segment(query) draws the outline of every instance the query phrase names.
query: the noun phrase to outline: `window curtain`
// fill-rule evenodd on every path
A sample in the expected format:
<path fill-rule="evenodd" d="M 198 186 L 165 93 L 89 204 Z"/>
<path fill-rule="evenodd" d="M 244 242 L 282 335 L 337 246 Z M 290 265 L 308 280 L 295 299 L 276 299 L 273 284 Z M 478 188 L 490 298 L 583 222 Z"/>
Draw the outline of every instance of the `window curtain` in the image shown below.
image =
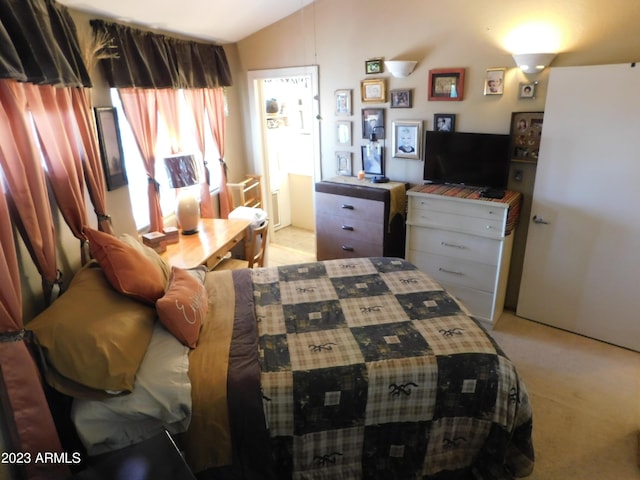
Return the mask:
<path fill-rule="evenodd" d="M 210 192 L 210 177 L 208 165 L 206 160 L 205 139 L 205 102 L 204 89 L 188 89 L 183 91 L 194 117 L 194 119 L 200 151 L 202 152 L 203 166 L 203 170 L 205 174 L 205 178 L 200 184 L 201 210 L 201 217 L 206 218 L 215 218 L 213 203 Z"/>
<path fill-rule="evenodd" d="M 83 166 L 84 176 L 90 198 L 97 216 L 98 226 L 101 231 L 114 234 L 110 218 L 107 213 L 106 190 L 106 183 L 103 173 L 97 138 L 95 118 L 92 112 L 90 90 L 83 88 L 70 88 L 72 105 L 84 153 Z"/>
<path fill-rule="evenodd" d="M 220 156 L 221 179 L 220 192 L 220 214 L 221 218 L 227 218 L 231 208 L 231 201 L 229 193 L 226 186 L 227 182 L 227 165 L 224 159 L 224 147 L 226 128 L 226 118 L 224 108 L 224 90 L 221 88 L 205 89 L 205 100 L 206 108 L 213 135 L 218 145 Z"/>
<path fill-rule="evenodd" d="M 57 464 L 35 463 L 36 453 L 51 452 L 60 453 L 62 450 L 41 384 L 41 378 L 25 342 L 25 334 L 22 323 L 22 301 L 19 272 L 12 228 L 6 200 L 0 187 L 0 281 L 2 285 L 0 292 L 0 385 L 0 399 L 5 417 L 10 444 L 9 451 L 30 453 L 33 461 L 19 468 L 21 477 L 33 480 L 61 480 L 69 477 L 69 470 L 65 465 Z"/>
<path fill-rule="evenodd" d="M 163 231 L 164 226 L 159 197 L 159 189 L 155 174 L 156 143 L 158 134 L 157 101 L 154 90 L 144 89 L 127 88 L 118 90 L 125 113 L 130 124 L 144 163 L 144 167 L 148 177 L 148 196 L 150 220 L 150 231 Z"/>

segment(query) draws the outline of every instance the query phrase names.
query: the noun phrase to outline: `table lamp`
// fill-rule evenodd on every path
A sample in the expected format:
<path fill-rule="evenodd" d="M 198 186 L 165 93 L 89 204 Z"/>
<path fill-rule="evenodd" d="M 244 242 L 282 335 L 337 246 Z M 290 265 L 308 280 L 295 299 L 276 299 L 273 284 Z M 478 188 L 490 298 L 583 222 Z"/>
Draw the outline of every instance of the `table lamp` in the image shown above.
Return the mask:
<path fill-rule="evenodd" d="M 180 227 L 183 234 L 188 235 L 197 233 L 200 216 L 200 211 L 199 200 L 191 188 L 186 188 L 199 183 L 198 172 L 194 154 L 177 154 L 165 158 L 164 161 L 170 187 L 178 190 L 175 213 Z"/>

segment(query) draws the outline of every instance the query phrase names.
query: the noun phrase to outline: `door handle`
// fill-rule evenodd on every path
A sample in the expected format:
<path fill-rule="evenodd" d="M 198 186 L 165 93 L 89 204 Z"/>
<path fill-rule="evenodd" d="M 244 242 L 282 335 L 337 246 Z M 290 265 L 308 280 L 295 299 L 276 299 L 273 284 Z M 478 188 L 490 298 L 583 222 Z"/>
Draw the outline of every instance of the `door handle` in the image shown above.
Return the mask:
<path fill-rule="evenodd" d="M 551 223 L 547 221 L 543 218 L 536 215 L 534 215 L 532 219 L 534 223 L 539 224 L 548 224 Z"/>
<path fill-rule="evenodd" d="M 354 231 L 354 227 L 353 227 L 349 225 L 342 225 L 341 228 L 343 230 Z"/>

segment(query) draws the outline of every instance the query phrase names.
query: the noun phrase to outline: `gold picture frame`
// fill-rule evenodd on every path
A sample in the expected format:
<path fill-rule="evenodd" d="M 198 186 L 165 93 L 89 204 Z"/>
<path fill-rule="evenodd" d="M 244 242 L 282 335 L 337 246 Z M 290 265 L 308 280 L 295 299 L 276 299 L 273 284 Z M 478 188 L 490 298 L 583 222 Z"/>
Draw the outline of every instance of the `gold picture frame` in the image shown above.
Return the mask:
<path fill-rule="evenodd" d="M 369 103 L 386 103 L 386 84 L 384 79 L 379 78 L 377 79 L 373 79 L 363 80 L 361 83 L 361 96 L 362 102 Z"/>

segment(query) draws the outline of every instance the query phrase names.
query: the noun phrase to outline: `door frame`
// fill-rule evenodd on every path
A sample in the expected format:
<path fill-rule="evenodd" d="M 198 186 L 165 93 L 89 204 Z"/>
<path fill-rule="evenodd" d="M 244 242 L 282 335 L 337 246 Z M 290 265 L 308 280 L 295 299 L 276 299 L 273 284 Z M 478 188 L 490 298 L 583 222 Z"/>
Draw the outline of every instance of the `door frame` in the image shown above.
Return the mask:
<path fill-rule="evenodd" d="M 268 215 L 272 218 L 273 210 L 270 187 L 269 169 L 267 163 L 265 135 L 265 119 L 266 113 L 262 107 L 265 101 L 261 94 L 260 83 L 264 79 L 282 78 L 309 75 L 311 79 L 311 84 L 313 100 L 312 105 L 313 124 L 311 131 L 313 147 L 313 184 L 321 178 L 320 129 L 320 122 L 318 70 L 318 65 L 291 67 L 272 69 L 247 71 L 247 78 L 250 120 L 251 124 L 251 157 L 249 161 L 249 168 L 262 176 L 262 198 Z M 273 238 L 273 226 L 271 221 L 269 227 L 270 233 L 268 238 Z M 315 204 L 315 196 L 311 201 Z"/>

